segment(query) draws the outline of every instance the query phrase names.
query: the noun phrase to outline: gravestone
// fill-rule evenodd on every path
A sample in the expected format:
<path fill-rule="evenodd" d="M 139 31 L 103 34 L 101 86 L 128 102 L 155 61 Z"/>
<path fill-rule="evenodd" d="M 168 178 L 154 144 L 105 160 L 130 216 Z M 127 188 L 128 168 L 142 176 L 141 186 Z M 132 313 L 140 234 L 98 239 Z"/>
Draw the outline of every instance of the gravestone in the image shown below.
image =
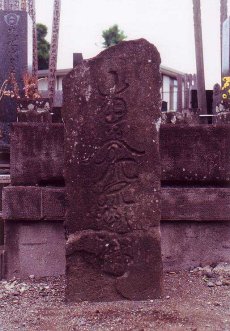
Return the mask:
<path fill-rule="evenodd" d="M 32 61 L 32 28 L 30 19 L 25 11 L 8 11 L 4 10 L 0 12 L 0 27 L 1 31 L 0 42 L 0 87 L 3 83 L 12 74 L 13 74 L 18 85 L 19 92 L 22 92 L 24 87 L 23 80 L 23 76 L 26 72 L 31 71 Z M 4 96 L 0 102 L 0 148 L 9 144 L 9 131 L 10 123 L 16 121 L 16 101 L 8 97 Z M 31 41 L 27 38 L 31 36 Z"/>
<path fill-rule="evenodd" d="M 161 77 L 159 71 L 160 57 L 156 48 L 145 39 L 121 43 L 104 51 L 94 58 L 77 65 L 65 78 L 63 83 L 64 95 L 63 115 L 65 126 L 65 141 L 66 155 L 65 174 L 67 198 L 66 229 L 68 235 L 67 248 L 67 286 L 66 295 L 68 301 L 109 301 L 125 299 L 141 300 L 161 297 L 162 289 L 162 271 L 160 233 L 160 161 L 159 156 L 160 96 Z"/>

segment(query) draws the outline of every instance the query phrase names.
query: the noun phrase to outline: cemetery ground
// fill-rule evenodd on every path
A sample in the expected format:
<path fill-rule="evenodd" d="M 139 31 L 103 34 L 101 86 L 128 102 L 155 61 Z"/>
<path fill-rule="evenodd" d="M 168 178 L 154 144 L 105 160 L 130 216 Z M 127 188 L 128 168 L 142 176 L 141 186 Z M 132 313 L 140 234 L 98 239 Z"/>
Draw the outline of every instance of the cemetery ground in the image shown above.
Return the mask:
<path fill-rule="evenodd" d="M 214 269 L 210 267 L 198 268 L 185 272 L 170 272 L 164 274 L 164 297 L 159 300 L 138 301 L 98 302 L 66 303 L 64 294 L 65 288 L 65 281 L 64 277 L 35 280 L 32 275 L 29 280 L 21 281 L 14 279 L 8 282 L 0 281 L 0 331 L 22 330 L 31 331 L 76 331 L 80 330 L 101 331 L 111 330 L 120 331 L 132 330 L 143 331 L 151 330 L 174 331 L 181 330 L 200 331 L 204 330 L 225 331 L 230 331 L 230 266 L 225 266 L 223 271 L 221 265 Z"/>

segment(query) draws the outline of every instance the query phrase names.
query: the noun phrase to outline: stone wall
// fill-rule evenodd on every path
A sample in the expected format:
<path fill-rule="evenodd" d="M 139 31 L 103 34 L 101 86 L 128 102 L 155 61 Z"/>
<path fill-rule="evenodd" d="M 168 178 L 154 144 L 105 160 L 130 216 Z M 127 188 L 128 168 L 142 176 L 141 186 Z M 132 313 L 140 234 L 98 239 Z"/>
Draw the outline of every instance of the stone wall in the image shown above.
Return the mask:
<path fill-rule="evenodd" d="M 37 277 L 61 275 L 65 273 L 65 238 L 63 224 L 65 209 L 65 194 L 63 190 L 64 183 L 63 176 L 64 147 L 63 140 L 63 125 L 56 124 L 36 123 L 13 123 L 11 138 L 11 185 L 4 189 L 3 200 L 3 218 L 5 221 L 5 260 L 6 266 L 5 270 L 7 278 L 18 277 L 26 277 L 32 274 Z"/>
<path fill-rule="evenodd" d="M 230 125 L 218 126 L 201 125 L 192 127 L 186 126 L 180 126 L 162 125 L 160 133 L 160 140 L 162 164 L 162 214 L 161 223 L 163 262 L 165 270 L 171 270 L 191 267 L 196 265 L 223 261 L 230 262 L 230 213 L 229 198 L 230 194 L 229 183 L 229 157 Z M 45 269 L 50 274 L 64 273 L 65 266 L 64 247 L 65 243 L 64 230 L 62 225 L 65 211 L 65 196 L 63 176 L 64 158 L 63 146 L 64 142 L 64 132 L 62 124 L 53 124 L 49 126 L 41 124 L 19 124 L 15 124 L 12 133 L 12 141 L 20 140 L 20 144 L 12 144 L 11 157 L 15 160 L 12 165 L 11 174 L 13 180 L 12 184 L 4 189 L 3 207 L 4 217 L 6 221 L 5 242 L 7 266 L 7 276 L 25 276 L 34 272 L 38 276 L 46 276 Z M 31 263 L 28 267 L 19 251 L 21 247 Z M 41 142 L 42 137 L 48 137 L 53 129 L 56 139 L 46 138 L 46 144 Z M 30 248 L 37 247 L 40 242 L 42 248 L 30 254 Z M 37 158 L 34 174 L 27 178 L 36 159 Z M 51 254 L 58 249 L 59 254 L 56 258 Z M 23 233 L 30 233 L 30 239 L 23 237 Z M 43 177 L 47 166 L 49 177 Z M 18 165 L 14 156 L 18 155 Z M 39 256 L 43 262 L 39 265 Z M 25 177 L 26 185 L 22 182 Z M 20 264 L 13 264 L 16 260 Z M 44 264 L 51 267 L 44 268 Z M 48 165 L 46 157 L 50 160 Z M 24 178 L 24 170 L 27 174 Z M 51 260 L 55 262 L 50 264 Z"/>
<path fill-rule="evenodd" d="M 162 125 L 160 131 L 160 147 L 162 171 L 162 184 L 171 186 L 174 185 L 185 186 L 196 185 L 202 187 L 208 185 L 225 187 L 229 185 L 230 179 L 230 124 L 224 125 L 195 125 L 191 126 L 185 125 Z M 59 187 L 64 185 L 63 173 L 64 165 L 64 131 L 63 124 L 52 124 L 52 126 L 45 124 L 18 123 L 13 125 L 11 136 L 11 177 L 12 185 L 20 185 L 24 183 L 27 185 L 47 184 L 58 183 Z"/>

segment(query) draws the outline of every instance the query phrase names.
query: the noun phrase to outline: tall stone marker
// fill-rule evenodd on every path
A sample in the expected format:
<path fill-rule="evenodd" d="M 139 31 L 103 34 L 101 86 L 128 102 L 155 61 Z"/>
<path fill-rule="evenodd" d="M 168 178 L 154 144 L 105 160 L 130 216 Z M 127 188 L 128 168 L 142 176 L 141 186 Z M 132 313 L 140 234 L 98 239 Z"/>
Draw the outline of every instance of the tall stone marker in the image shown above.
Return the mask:
<path fill-rule="evenodd" d="M 160 58 L 157 48 L 143 39 L 121 43 L 104 51 L 93 59 L 85 60 L 71 71 L 64 80 L 64 106 L 63 113 L 65 129 L 66 164 L 65 175 L 68 205 L 65 224 L 68 237 L 67 246 L 67 286 L 66 295 L 68 301 L 109 301 L 125 299 L 142 300 L 160 297 L 162 292 L 162 269 L 160 235 L 160 161 L 159 157 L 160 93 L 161 77 L 159 72 Z"/>
<path fill-rule="evenodd" d="M 32 28 L 30 19 L 25 11 L 8 11 L 4 10 L 0 12 L 0 27 L 1 31 L 0 40 L 0 86 L 13 74 L 18 85 L 19 92 L 22 92 L 24 87 L 23 80 L 23 75 L 28 72 L 31 72 L 32 58 Z M 16 121 L 16 102 L 8 97 L 3 97 L 0 103 L 0 148 L 5 145 L 9 145 L 9 127 L 12 122 Z"/>

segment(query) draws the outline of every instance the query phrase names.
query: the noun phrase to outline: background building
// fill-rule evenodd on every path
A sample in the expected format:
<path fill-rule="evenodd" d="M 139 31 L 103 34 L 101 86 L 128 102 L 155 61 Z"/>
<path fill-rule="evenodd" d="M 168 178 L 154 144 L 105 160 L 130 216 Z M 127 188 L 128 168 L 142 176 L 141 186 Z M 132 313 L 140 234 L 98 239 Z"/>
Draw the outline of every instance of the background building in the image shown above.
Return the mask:
<path fill-rule="evenodd" d="M 162 86 L 161 91 L 163 104 L 162 107 L 162 111 L 180 111 L 191 108 L 190 90 L 195 89 L 196 83 L 195 75 L 187 74 L 175 70 L 161 65 L 162 81 Z M 62 103 L 62 81 L 65 75 L 68 74 L 71 68 L 67 69 L 61 69 L 57 70 L 56 81 L 56 89 L 55 106 L 60 107 Z M 39 80 L 39 91 L 41 91 L 43 95 L 46 95 L 46 91 L 48 90 L 48 70 L 40 70 L 38 74 Z"/>

